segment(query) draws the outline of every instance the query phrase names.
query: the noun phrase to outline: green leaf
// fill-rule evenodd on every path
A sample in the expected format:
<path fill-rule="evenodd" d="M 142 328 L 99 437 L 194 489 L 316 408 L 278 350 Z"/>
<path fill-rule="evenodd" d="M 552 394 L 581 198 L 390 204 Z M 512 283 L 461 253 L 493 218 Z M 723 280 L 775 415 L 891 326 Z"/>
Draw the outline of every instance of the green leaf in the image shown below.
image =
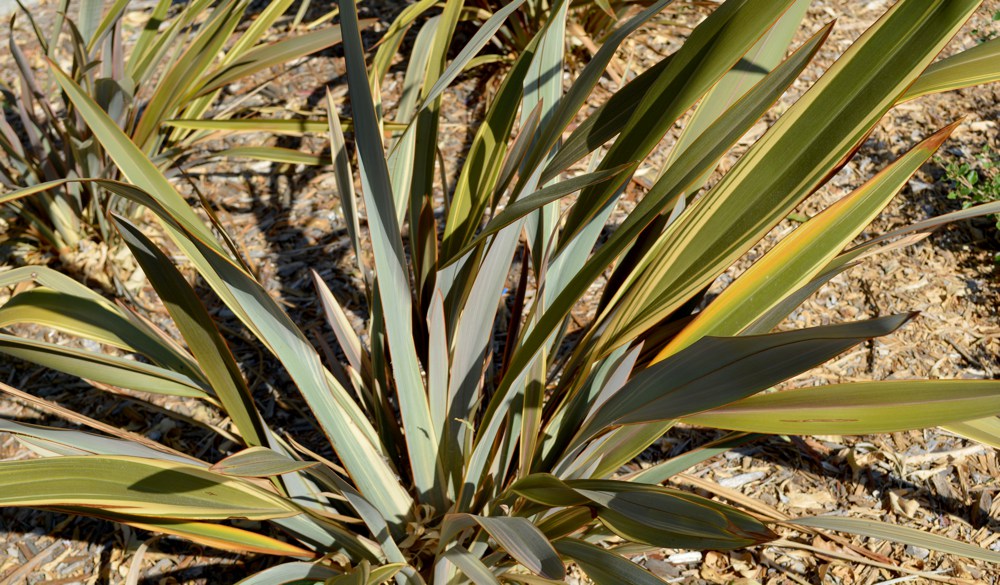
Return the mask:
<path fill-rule="evenodd" d="M 594 520 L 590 509 L 584 506 L 577 506 L 554 511 L 546 515 L 537 525 L 538 527 L 550 540 L 567 536 L 589 524 Z"/>
<path fill-rule="evenodd" d="M 268 68 L 290 62 L 310 54 L 340 43 L 341 39 L 340 29 L 336 27 L 329 27 L 253 48 L 240 55 L 233 61 L 207 79 L 201 87 L 196 88 L 189 98 L 205 95 L 241 79 Z M 362 29 L 371 24 L 373 20 L 366 20 L 359 23 Z"/>
<path fill-rule="evenodd" d="M 781 62 L 810 5 L 812 0 L 797 0 L 768 31 L 712 89 L 703 98 L 687 121 L 662 168 L 664 170 L 671 165 L 684 150 L 709 126 Z M 688 191 L 693 192 L 701 188 L 708 176 L 706 172 Z"/>
<path fill-rule="evenodd" d="M 48 368 L 105 384 L 133 390 L 158 394 L 202 398 L 215 402 L 214 397 L 197 381 L 167 369 L 129 359 L 38 341 L 24 339 L 0 333 L 0 353 L 28 361 Z"/>
<path fill-rule="evenodd" d="M 292 562 L 271 567 L 239 581 L 236 585 L 298 585 L 303 581 L 324 581 L 339 576 L 339 572 L 322 565 L 304 562 Z"/>
<path fill-rule="evenodd" d="M 367 527 L 381 547 L 381 553 L 388 560 L 392 562 L 404 563 L 406 559 L 393 539 L 383 512 L 376 508 L 349 483 L 334 472 L 326 468 L 321 467 L 313 470 L 313 474 L 326 480 L 328 484 L 335 488 L 339 493 L 354 510 Z"/>
<path fill-rule="evenodd" d="M 717 440 L 655 464 L 645 469 L 622 477 L 623 479 L 637 483 L 658 484 L 711 458 L 746 444 L 763 436 L 759 434 L 732 432 Z"/>
<path fill-rule="evenodd" d="M 0 328 L 19 323 L 29 323 L 50 327 L 69 334 L 89 339 L 128 351 L 142 354 L 161 366 L 193 380 L 203 381 L 204 377 L 199 367 L 180 351 L 167 344 L 146 326 L 88 289 L 88 294 L 70 294 L 45 287 L 39 287 L 17 294 L 0 309 Z"/>
<path fill-rule="evenodd" d="M 305 469 L 318 465 L 314 462 L 297 461 L 266 447 L 254 446 L 238 452 L 223 459 L 211 466 L 211 471 L 225 475 L 241 477 L 267 477 L 286 474 Z"/>
<path fill-rule="evenodd" d="M 512 0 L 494 13 L 487 21 L 482 24 L 474 35 L 467 41 L 465 45 L 448 67 L 443 71 L 438 79 L 424 96 L 421 109 L 426 107 L 437 98 L 464 69 L 466 65 L 489 41 L 503 25 L 507 18 L 524 3 L 524 0 Z"/>
<path fill-rule="evenodd" d="M 907 90 L 897 103 L 908 101 L 925 95 L 953 90 L 1000 81 L 1000 38 L 995 38 L 935 63 L 928 67 Z"/>
<path fill-rule="evenodd" d="M 206 463 L 190 456 L 155 449 L 140 443 L 76 430 L 27 424 L 0 418 L 0 431 L 11 433 L 20 440 L 28 442 L 33 445 L 44 444 L 46 448 L 61 455 L 123 455 L 153 459 L 162 459 L 183 464 L 207 467 Z"/>
<path fill-rule="evenodd" d="M 692 494 L 649 486 L 649 490 L 602 492 L 581 489 L 605 507 L 597 514 L 602 523 L 618 535 L 630 541 L 671 548 L 690 548 L 730 550 L 770 541 L 778 536 L 754 518 L 735 509 Z M 602 482 L 631 484 L 627 482 Z"/>
<path fill-rule="evenodd" d="M 263 132 L 274 134 L 289 134 L 296 135 L 306 133 L 322 133 L 328 129 L 328 120 L 314 120 L 298 118 L 285 119 L 241 118 L 239 119 L 207 120 L 193 119 L 173 119 L 164 121 L 164 125 L 184 129 L 234 132 L 250 132 L 254 133 Z"/>
<path fill-rule="evenodd" d="M 652 221 L 699 176 L 714 165 L 769 107 L 795 78 L 821 44 L 829 30 L 828 26 L 804 44 L 699 137 L 646 195 L 612 235 L 581 268 L 555 299 L 548 302 L 546 309 L 512 358 L 506 374 L 491 403 L 477 438 L 479 452 L 474 455 L 470 473 L 477 473 L 503 417 L 492 418 L 509 397 L 513 383 L 533 360 L 536 354 L 569 313 L 577 300 L 583 296 L 592 284 L 641 232 Z"/>
<path fill-rule="evenodd" d="M 450 548 L 441 555 L 441 558 L 450 562 L 469 578 L 474 585 L 500 585 L 500 581 L 497 578 L 482 562 L 463 547 L 457 545 Z"/>
<path fill-rule="evenodd" d="M 892 230 L 847 250 L 831 262 L 826 269 L 831 270 L 845 265 L 869 254 L 880 246 L 894 239 L 915 234 L 925 234 L 930 233 L 950 223 L 981 216 L 1000 213 L 1000 201 L 990 203 L 986 203 L 935 217 Z"/>
<path fill-rule="evenodd" d="M 366 585 L 382 585 L 393 580 L 394 577 L 401 572 L 405 575 L 406 563 L 393 563 L 391 564 L 383 565 L 373 568 L 370 572 L 368 581 Z M 423 583 L 418 574 L 416 574 L 414 570 L 411 574 L 416 576 L 416 580 L 412 581 L 403 581 L 406 583 Z"/>
<path fill-rule="evenodd" d="M 1000 552 L 994 551 L 946 537 L 907 527 L 894 525 L 886 522 L 866 519 L 828 516 L 800 518 L 788 521 L 792 524 L 854 534 L 902 543 L 962 557 L 981 560 L 992 563 L 1000 563 Z"/>
<path fill-rule="evenodd" d="M 96 517 L 125 524 L 158 534 L 167 534 L 177 536 L 199 544 L 223 550 L 245 554 L 262 554 L 308 558 L 314 557 L 315 553 L 292 544 L 258 533 L 226 525 L 204 522 L 141 517 L 102 509 L 98 510 L 86 507 L 59 506 L 48 508 L 60 512 Z"/>
<path fill-rule="evenodd" d="M 225 254 L 209 228 L 203 223 L 191 209 L 184 198 L 179 195 L 162 173 L 83 90 L 54 64 L 50 62 L 50 69 L 54 77 L 119 169 L 128 180 L 140 189 L 159 196 L 158 201 L 172 216 L 181 220 L 187 229 L 207 245 L 221 253 Z"/>
<path fill-rule="evenodd" d="M 691 34 L 680 49 L 672 56 L 667 66 L 635 107 L 616 141 L 611 145 L 599 168 L 604 169 L 645 158 L 680 116 L 685 112 L 725 75 L 791 5 L 793 0 L 731 0 L 717 7 Z M 598 208 L 597 201 L 605 199 L 599 192 L 611 190 L 610 184 L 584 190 L 566 220 L 565 230 L 571 233 L 581 226 Z"/>
<path fill-rule="evenodd" d="M 435 6 L 438 0 L 419 0 L 406 6 L 384 32 L 372 60 L 371 77 L 373 89 L 381 84 L 399 50 L 405 35 L 415 20 L 427 11 Z"/>
<path fill-rule="evenodd" d="M 731 549 L 744 547 L 774 539 L 776 535 L 754 518 L 738 510 L 686 492 L 657 486 L 610 480 L 561 480 L 547 474 L 534 474 L 513 484 L 510 490 L 526 498 L 548 506 L 572 506 L 587 505 L 596 509 L 597 516 L 607 527 L 627 540 L 671 548 L 698 548 Z"/>
<path fill-rule="evenodd" d="M 521 229 L 519 225 L 509 227 L 498 234 L 482 263 L 472 275 L 473 282 L 463 311 L 454 326 L 452 355 L 445 415 L 447 433 L 443 438 L 442 450 L 447 471 L 455 474 L 458 482 L 465 462 L 465 454 L 468 448 L 467 436 L 471 430 L 464 422 L 475 412 L 476 404 L 482 400 L 484 365 L 493 343 L 493 325 L 502 297 L 502 292 L 507 276 L 507 272 L 517 248 Z"/>
<path fill-rule="evenodd" d="M 927 138 L 863 185 L 807 221 L 783 239 L 730 285 L 686 326 L 657 356 L 662 359 L 704 335 L 724 336 L 738 334 L 781 301 L 785 297 L 806 284 L 821 273 L 830 261 L 873 220 L 950 135 L 958 124 L 952 124 Z"/>
<path fill-rule="evenodd" d="M 495 187 L 503 169 L 503 159 L 507 149 L 507 141 L 514 124 L 523 91 L 523 82 L 536 49 L 534 41 L 518 58 L 504 79 L 473 139 L 455 186 L 441 242 L 439 267 L 443 267 L 459 259 L 461 255 L 460 250 L 468 249 L 467 243 L 474 235 L 488 206 L 495 201 Z M 530 129 L 531 134 L 526 137 L 529 142 L 535 130 L 530 116 L 521 127 Z"/>
<path fill-rule="evenodd" d="M 519 198 L 494 216 L 481 231 L 456 254 L 453 259 L 457 260 L 491 236 L 510 225 L 543 207 L 583 188 L 614 179 L 619 186 L 628 180 L 635 168 L 635 163 L 606 170 L 587 174 L 554 183 L 529 195 Z M 443 267 L 451 263 L 446 261 L 439 264 Z"/>
<path fill-rule="evenodd" d="M 261 520 L 291 516 L 298 513 L 297 508 L 279 497 L 244 481 L 209 472 L 199 467 L 164 461 L 122 456 L 74 456 L 0 462 L 0 506 L 86 506 L 135 516 L 195 520 L 242 518 Z"/>
<path fill-rule="evenodd" d="M 476 522 L 509 554 L 520 563 L 533 572 L 543 577 L 553 579 L 562 579 L 565 575 L 564 565 L 548 540 L 537 527 L 525 518 L 515 517 L 495 517 L 473 516 Z"/>
<path fill-rule="evenodd" d="M 567 126 L 573 121 L 606 71 L 622 42 L 647 21 L 665 8 L 673 0 L 658 0 L 620 26 L 607 38 L 598 51 L 580 73 L 577 79 L 561 99 L 550 120 L 543 128 L 542 135 L 528 160 L 527 168 L 535 169 L 558 142 Z M 554 159 L 542 173 L 541 183 L 545 183 L 582 156 L 607 140 L 606 138 L 563 165 L 557 165 Z M 630 113 L 617 108 L 602 108 L 604 115 L 623 113 Z M 574 132 L 566 142 L 556 153 L 556 158 L 565 150 L 578 132 Z M 627 115 L 616 123 L 614 133 L 619 131 L 628 119 Z M 654 69 L 666 68 L 666 61 L 661 61 Z M 582 125 L 586 125 L 595 116 L 591 116 Z M 652 85 L 653 75 L 647 78 Z M 641 90 L 643 94 L 649 86 Z"/>
<path fill-rule="evenodd" d="M 429 18 L 421 27 L 414 41 L 410 57 L 407 61 L 400 98 L 396 110 L 396 119 L 407 123 L 404 133 L 394 133 L 394 139 L 387 162 L 390 169 L 390 176 L 398 221 L 402 221 L 406 215 L 416 169 L 418 131 L 414 129 L 419 97 L 425 85 L 431 82 L 428 71 L 437 36 L 437 31 L 444 15 Z M 434 153 L 425 152 L 421 153 L 426 164 L 434 160 Z M 444 68 L 443 55 L 439 54 L 436 62 L 439 68 Z M 423 115 L 433 117 L 433 112 Z M 379 122 L 384 123 L 380 117 Z"/>
<path fill-rule="evenodd" d="M 606 311 L 605 330 L 600 339 L 606 350 L 636 338 L 711 282 L 847 161 L 878 121 L 981 2 L 977 0 L 905 2 L 895 4 L 754 145 L 712 190 L 699 199 L 665 230 L 621 289 L 629 291 L 619 295 Z"/>
<path fill-rule="evenodd" d="M 365 205 L 368 212 L 370 234 L 389 347 L 392 354 L 391 367 L 395 379 L 408 453 L 416 489 L 432 498 L 431 504 L 443 508 L 443 491 L 434 488 L 442 484 L 441 470 L 438 464 L 436 432 L 432 425 L 426 393 L 412 337 L 412 302 L 407 267 L 382 142 L 364 61 L 364 53 L 353 0 L 340 0 L 341 17 L 351 99 Z"/>
<path fill-rule="evenodd" d="M 128 0 L 115 0 L 114 4 L 110 7 L 89 39 L 86 49 L 87 53 L 92 52 L 97 43 L 105 39 L 107 34 L 110 32 L 122 16 L 128 4 Z"/>
<path fill-rule="evenodd" d="M 192 92 L 232 35 L 243 16 L 242 0 L 225 0 L 215 6 L 212 12 L 183 51 L 161 75 L 139 118 L 131 135 L 136 145 L 147 152 L 151 151 L 161 124 L 164 119 L 176 117 L 177 113 L 186 106 Z M 76 100 L 72 100 L 79 109 L 80 103 Z"/>
<path fill-rule="evenodd" d="M 684 418 L 687 423 L 726 429 L 787 435 L 796 434 L 867 434 L 891 432 L 936 426 L 982 418 L 984 414 L 1000 414 L 1000 382 L 976 380 L 921 380 L 905 381 L 890 381 L 841 384 L 813 387 L 756 396 Z"/>
<path fill-rule="evenodd" d="M 104 6 L 103 0 L 82 0 L 78 8 L 79 12 L 77 17 L 78 27 L 84 41 L 89 42 L 93 37 L 101 20 Z"/>
<path fill-rule="evenodd" d="M 769 310 L 763 313 L 749 326 L 741 334 L 749 335 L 769 333 L 807 299 L 824 285 L 835 277 L 855 264 L 846 264 L 837 268 L 829 269 L 786 296 Z"/>
<path fill-rule="evenodd" d="M 285 13 L 295 0 L 277 0 L 268 4 L 260 13 L 256 14 L 251 24 L 227 52 L 223 60 L 226 64 L 242 59 L 245 54 L 252 49 L 268 31 L 271 26 Z"/>
<path fill-rule="evenodd" d="M 304 335 L 263 287 L 238 264 L 233 261 L 214 238 L 210 230 L 190 208 L 185 200 L 170 184 L 165 177 L 73 81 L 53 68 L 53 74 L 113 160 L 138 187 L 111 181 L 98 181 L 101 186 L 116 194 L 146 206 L 155 213 L 171 240 L 185 253 L 216 293 L 259 340 L 280 360 L 299 389 L 358 487 L 390 517 L 392 522 L 401 522 L 412 510 L 412 498 L 397 482 L 395 473 L 386 460 L 374 429 L 346 391 L 322 365 L 321 360 Z"/>
<path fill-rule="evenodd" d="M 292 149 L 280 147 L 256 146 L 258 147 L 235 147 L 217 152 L 214 156 L 230 158 L 246 158 L 278 163 L 297 164 L 312 166 L 323 166 L 329 163 L 329 156 L 322 154 L 314 154 Z"/>
<path fill-rule="evenodd" d="M 169 258 L 138 229 L 124 218 L 113 216 L 112 221 L 137 262 L 149 279 L 225 409 L 248 446 L 268 445 L 264 425 L 239 366 L 222 336 L 201 300 Z"/>
<path fill-rule="evenodd" d="M 1000 449 L 1000 419 L 995 416 L 988 417 L 945 425 L 946 429 L 967 438 L 990 446 L 994 448 Z"/>
<path fill-rule="evenodd" d="M 687 349 L 636 374 L 598 410 L 585 429 L 593 433 L 611 424 L 630 424 L 674 419 L 720 406 L 756 393 L 824 362 L 866 339 L 891 333 L 913 317 L 912 313 L 865 321 L 764 335 L 722 338 L 703 338 Z"/>
<path fill-rule="evenodd" d="M 561 554 L 570 558 L 579 565 L 595 585 L 664 585 L 664 581 L 635 563 L 619 555 L 600 547 L 581 540 L 571 539 L 562 539 L 554 543 L 556 550 Z"/>
<path fill-rule="evenodd" d="M 359 271 L 367 277 L 367 270 L 364 252 L 360 237 L 360 225 L 357 207 L 357 200 L 354 188 L 354 175 L 351 169 L 350 161 L 343 132 L 343 123 L 337 112 L 332 95 L 328 89 L 326 95 L 326 105 L 328 114 L 330 147 L 338 195 L 348 234 L 354 250 Z"/>

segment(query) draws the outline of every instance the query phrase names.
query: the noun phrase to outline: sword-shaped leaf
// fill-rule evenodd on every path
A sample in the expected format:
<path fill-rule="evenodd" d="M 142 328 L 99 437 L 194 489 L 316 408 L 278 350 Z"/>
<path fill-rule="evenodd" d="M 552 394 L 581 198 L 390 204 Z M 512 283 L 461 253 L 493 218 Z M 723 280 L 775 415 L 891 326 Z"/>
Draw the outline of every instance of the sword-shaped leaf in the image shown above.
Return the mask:
<path fill-rule="evenodd" d="M 497 578 L 482 561 L 471 554 L 468 550 L 463 547 L 456 545 L 444 552 L 441 556 L 441 558 L 450 562 L 469 578 L 474 585 L 500 585 L 500 581 Z"/>
<path fill-rule="evenodd" d="M 959 541 L 954 539 L 907 527 L 894 525 L 881 521 L 858 518 L 827 516 L 799 518 L 788 521 L 792 524 L 849 533 L 911 545 L 962 557 L 977 559 L 993 563 L 1000 563 L 1000 552 L 995 551 Z"/>
<path fill-rule="evenodd" d="M 687 349 L 638 373 L 604 404 L 584 428 L 592 433 L 613 424 L 630 424 L 674 419 L 727 404 L 756 393 L 822 363 L 855 345 L 870 338 L 890 334 L 911 318 L 913 314 L 901 314 L 878 319 L 764 335 L 722 338 L 703 338 Z"/>
<path fill-rule="evenodd" d="M 624 40 L 646 22 L 665 8 L 673 0 L 658 0 L 617 28 L 605 41 L 562 98 L 552 115 L 551 121 L 544 126 L 541 138 L 529 158 L 528 168 L 534 169 L 557 143 L 568 125 L 576 118 L 579 112 L 605 72 Z M 631 112 L 629 108 L 612 107 L 601 108 L 602 115 L 598 117 L 600 122 L 607 122 L 606 128 L 611 134 L 599 140 L 581 140 L 583 148 L 567 159 L 557 163 L 561 153 L 566 149 L 574 150 L 570 146 L 575 136 L 586 136 L 591 133 L 582 129 L 595 117 L 589 117 L 558 150 L 556 155 L 543 171 L 540 183 L 545 184 L 574 162 L 599 146 L 619 132 L 627 121 Z M 650 82 L 641 89 L 637 83 L 632 89 L 631 98 L 644 94 L 656 78 L 655 73 L 644 78 Z M 652 68 L 660 70 L 667 65 L 667 61 L 662 61 Z M 615 122 L 607 119 L 618 114 L 626 114 Z M 626 89 L 644 76 L 640 76 L 626 87 Z"/>
<path fill-rule="evenodd" d="M 504 80 L 469 148 L 468 155 L 457 180 L 446 223 L 440 249 L 440 268 L 461 258 L 461 251 L 470 248 L 467 244 L 474 235 L 487 208 L 491 204 L 498 180 L 505 178 L 501 174 L 509 136 L 514 124 L 523 92 L 523 83 L 536 48 L 532 44 L 518 58 Z M 533 137 L 534 129 L 530 116 L 524 125 L 530 129 Z"/>
<path fill-rule="evenodd" d="M 705 335 L 725 336 L 738 334 L 784 298 L 811 280 L 878 215 L 917 170 L 925 163 L 956 127 L 957 123 L 946 127 L 923 141 L 863 185 L 809 220 L 787 236 L 731 284 L 687 325 L 657 356 L 661 360 Z"/>
<path fill-rule="evenodd" d="M 636 208 L 572 278 L 557 298 L 549 302 L 544 313 L 514 354 L 502 383 L 494 397 L 478 437 L 492 437 L 499 427 L 502 417 L 491 419 L 491 413 L 502 406 L 501 400 L 507 398 L 513 382 L 533 360 L 535 354 L 569 314 L 574 304 L 603 272 L 652 221 L 695 180 L 714 165 L 737 140 L 749 129 L 792 82 L 822 43 L 831 29 L 827 27 L 815 35 L 755 87 L 699 137 L 677 160 L 638 204 Z M 474 457 L 471 467 L 475 471 L 486 456 Z M 484 450 L 491 440 L 480 444 Z"/>
<path fill-rule="evenodd" d="M 237 59 L 209 77 L 202 86 L 197 88 L 190 96 L 191 98 L 208 94 L 233 82 L 268 68 L 283 64 L 340 43 L 341 36 L 339 27 L 328 27 L 251 49 L 240 55 Z M 363 29 L 374 21 L 366 20 L 359 23 Z"/>
<path fill-rule="evenodd" d="M 238 582 L 237 585 L 285 585 L 298 584 L 304 581 L 309 582 L 326 581 L 331 578 L 338 576 L 339 572 L 322 565 L 304 562 L 293 562 L 274 566 L 259 572 Z"/>
<path fill-rule="evenodd" d="M 266 447 L 254 446 L 238 452 L 223 459 L 211 466 L 210 470 L 225 475 L 241 477 L 267 477 L 286 474 L 316 466 L 318 463 L 295 460 Z"/>
<path fill-rule="evenodd" d="M 692 106 L 734 66 L 788 8 L 794 0 L 731 0 L 721 5 L 696 27 L 680 49 L 671 57 L 667 66 L 634 108 L 631 115 L 602 161 L 599 170 L 606 169 L 646 158 L 652 150 L 678 118 Z M 607 200 L 602 191 L 613 190 L 611 185 L 600 185 L 584 190 L 567 217 L 565 230 L 572 233 L 599 209 L 597 202 Z"/>
<path fill-rule="evenodd" d="M 197 381 L 171 370 L 129 359 L 50 343 L 0 334 L 0 353 L 15 357 L 65 373 L 101 383 L 128 389 L 159 394 L 207 399 L 215 403 L 215 397 L 208 393 Z"/>
<path fill-rule="evenodd" d="M 258 533 L 222 524 L 185 520 L 171 520 L 159 518 L 146 518 L 118 513 L 104 509 L 97 510 L 93 508 L 65 506 L 49 508 L 57 511 L 100 518 L 126 524 L 158 534 L 171 534 L 204 545 L 223 550 L 245 554 L 252 553 L 309 558 L 314 557 L 315 553 L 292 544 Z"/>
<path fill-rule="evenodd" d="M 112 221 L 159 296 L 219 399 L 241 435 L 249 446 L 266 445 L 267 441 L 263 424 L 243 375 L 229 348 L 201 300 L 169 258 L 138 229 L 124 218 L 113 216 Z"/>
<path fill-rule="evenodd" d="M 554 183 L 526 196 L 519 198 L 494 216 L 478 234 L 455 254 L 452 259 L 457 260 L 491 236 L 508 226 L 546 205 L 586 187 L 613 180 L 620 186 L 628 180 L 635 168 L 636 164 L 628 164 L 606 170 L 589 173 Z M 447 261 L 439 264 L 443 267 L 449 265 Z"/>
<path fill-rule="evenodd" d="M 163 124 L 176 128 L 194 130 L 201 130 L 238 133 L 243 132 L 298 135 L 305 133 L 322 133 L 328 129 L 328 121 L 323 119 L 304 119 L 300 118 L 286 119 L 241 118 L 237 119 L 212 120 L 190 119 L 176 119 L 166 120 Z"/>
<path fill-rule="evenodd" d="M 731 549 L 744 547 L 775 539 L 776 535 L 755 518 L 734 508 L 683 491 L 657 486 L 610 480 L 561 480 L 547 474 L 533 474 L 513 484 L 510 490 L 532 501 L 548 506 L 577 506 L 586 505 L 594 509 L 597 516 L 607 527 L 627 540 L 665 547 Z"/>
<path fill-rule="evenodd" d="M 1000 419 L 996 415 L 982 418 L 944 425 L 946 429 L 969 439 L 977 441 L 995 448 L 1000 449 Z"/>
<path fill-rule="evenodd" d="M 162 459 L 184 464 L 207 467 L 206 463 L 192 457 L 157 450 L 137 442 L 69 429 L 42 426 L 16 422 L 0 418 L 0 431 L 11 433 L 20 440 L 36 445 L 40 444 L 49 450 L 59 455 L 122 455 L 152 459 Z"/>
<path fill-rule="evenodd" d="M 984 414 L 1000 414 L 1000 382 L 984 380 L 920 380 L 908 381 L 894 380 L 820 386 L 756 396 L 684 418 L 688 423 L 726 429 L 787 435 L 798 434 L 867 434 L 900 431 L 948 424 L 982 418 Z"/>
<path fill-rule="evenodd" d="M 664 585 L 665 581 L 631 561 L 613 552 L 582 540 L 572 539 L 563 539 L 553 543 L 556 549 L 561 554 L 576 562 L 596 585 Z"/>
<path fill-rule="evenodd" d="M 928 94 L 949 91 L 971 86 L 986 84 L 1000 80 L 1000 39 L 992 39 L 933 64 L 925 70 L 909 88 L 898 103 L 911 100 Z"/>
<path fill-rule="evenodd" d="M 0 506 L 80 506 L 144 517 L 191 520 L 218 520 L 234 518 L 261 520 L 293 516 L 300 512 L 295 506 L 281 498 L 245 481 L 210 472 L 203 468 L 174 462 L 124 456 L 70 456 L 0 462 Z"/>
<path fill-rule="evenodd" d="M 517 517 L 494 517 L 474 516 L 475 521 L 508 553 L 520 563 L 533 572 L 545 578 L 560 579 L 565 576 L 565 569 L 552 545 L 536 526 L 526 519 Z"/>
<path fill-rule="evenodd" d="M 66 333 L 113 346 L 126 351 L 140 353 L 159 365 L 192 379 L 203 379 L 200 370 L 188 357 L 163 342 L 140 323 L 95 293 L 80 295 L 43 287 L 39 287 L 17 294 L 0 309 L 0 327 L 21 323 L 28 323 L 50 327 Z"/>
<path fill-rule="evenodd" d="M 412 300 L 407 265 L 382 140 L 364 60 L 364 51 L 357 20 L 357 10 L 353 0 L 340 0 L 341 20 L 356 138 L 365 206 L 368 213 L 371 240 L 388 344 L 392 355 L 391 366 L 396 386 L 408 455 L 416 489 L 434 499 L 432 503 L 443 507 L 443 492 L 434 488 L 442 483 L 436 448 L 438 441 L 431 421 L 426 392 L 412 335 Z"/>
<path fill-rule="evenodd" d="M 428 91 L 423 98 L 421 109 L 426 107 L 437 98 L 464 69 L 466 65 L 492 38 L 511 14 L 523 4 L 525 0 L 512 0 L 494 13 L 487 21 L 482 24 L 474 35 L 467 41 L 465 45 L 455 58 L 443 72 L 435 83 Z"/>
<path fill-rule="evenodd" d="M 329 164 L 329 157 L 323 154 L 315 154 L 303 152 L 298 150 L 280 147 L 258 146 L 249 146 L 247 147 L 235 147 L 217 152 L 215 156 L 230 158 L 245 158 L 270 162 L 293 164 L 299 164 L 311 166 L 321 166 Z"/>

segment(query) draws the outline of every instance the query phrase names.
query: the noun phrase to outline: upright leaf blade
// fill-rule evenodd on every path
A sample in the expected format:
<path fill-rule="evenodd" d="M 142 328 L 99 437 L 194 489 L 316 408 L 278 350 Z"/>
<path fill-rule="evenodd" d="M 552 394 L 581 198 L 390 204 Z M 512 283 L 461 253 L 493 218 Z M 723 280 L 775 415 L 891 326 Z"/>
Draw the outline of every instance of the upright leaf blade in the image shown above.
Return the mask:
<path fill-rule="evenodd" d="M 163 252 L 150 241 L 139 229 L 123 218 L 115 216 L 112 220 L 129 249 L 153 285 L 217 395 L 248 446 L 258 446 L 267 445 L 266 433 L 261 417 L 254 404 L 253 398 L 238 365 L 229 348 L 201 301 L 180 272 Z"/>
<path fill-rule="evenodd" d="M 438 442 L 431 420 L 427 398 L 412 337 L 412 304 L 406 259 L 404 254 L 380 132 L 369 87 L 355 5 L 352 0 L 340 0 L 341 20 L 359 159 L 362 169 L 363 196 L 367 207 L 379 291 L 385 316 L 385 326 L 393 359 L 391 364 L 396 383 L 411 466 L 417 490 L 427 495 L 438 506 L 443 507 L 442 491 L 434 488 L 443 484 L 436 449 Z"/>

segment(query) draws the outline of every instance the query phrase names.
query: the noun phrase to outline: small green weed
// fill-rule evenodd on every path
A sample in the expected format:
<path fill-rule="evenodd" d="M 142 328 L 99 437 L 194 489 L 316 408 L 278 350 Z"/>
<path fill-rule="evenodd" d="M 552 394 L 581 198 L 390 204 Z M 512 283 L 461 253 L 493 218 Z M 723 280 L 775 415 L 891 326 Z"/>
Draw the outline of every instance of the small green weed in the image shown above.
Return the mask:
<path fill-rule="evenodd" d="M 976 37 L 977 41 L 981 44 L 991 40 L 997 37 L 997 30 L 993 27 L 986 30 L 975 28 L 971 30 L 971 34 Z M 992 13 L 992 22 L 995 23 L 1000 21 L 1000 9 Z"/>
<path fill-rule="evenodd" d="M 951 160 L 945 164 L 945 175 L 944 180 L 950 183 L 949 199 L 960 201 L 964 209 L 977 204 L 991 202 L 1000 200 L 1000 153 L 987 145 L 981 152 L 973 156 L 965 155 L 961 158 Z M 996 226 L 1000 230 L 1000 215 L 989 216 L 996 221 Z"/>

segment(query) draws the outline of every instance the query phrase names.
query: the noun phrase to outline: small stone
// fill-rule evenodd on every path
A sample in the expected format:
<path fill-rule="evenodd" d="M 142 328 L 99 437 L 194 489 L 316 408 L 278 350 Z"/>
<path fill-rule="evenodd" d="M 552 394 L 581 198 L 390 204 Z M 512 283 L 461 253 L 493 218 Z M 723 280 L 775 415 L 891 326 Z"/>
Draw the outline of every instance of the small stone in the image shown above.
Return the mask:
<path fill-rule="evenodd" d="M 922 560 L 926 559 L 929 555 L 930 551 L 927 549 L 913 545 L 907 545 L 904 550 L 906 554 L 912 557 Z"/>

